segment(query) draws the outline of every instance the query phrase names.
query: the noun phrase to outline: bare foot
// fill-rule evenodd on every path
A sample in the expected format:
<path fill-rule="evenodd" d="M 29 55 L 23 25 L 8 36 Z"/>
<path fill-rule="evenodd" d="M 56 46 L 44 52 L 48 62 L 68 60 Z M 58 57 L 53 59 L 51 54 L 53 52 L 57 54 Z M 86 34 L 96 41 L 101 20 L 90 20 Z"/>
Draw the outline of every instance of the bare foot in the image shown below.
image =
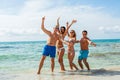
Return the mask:
<path fill-rule="evenodd" d="M 37 74 L 40 74 L 40 72 L 37 72 Z"/>
<path fill-rule="evenodd" d="M 90 70 L 89 66 L 88 69 L 87 67 L 88 71 Z"/>
<path fill-rule="evenodd" d="M 90 69 L 87 70 L 90 71 Z"/>
<path fill-rule="evenodd" d="M 67 71 L 65 69 L 61 69 L 61 71 Z"/>

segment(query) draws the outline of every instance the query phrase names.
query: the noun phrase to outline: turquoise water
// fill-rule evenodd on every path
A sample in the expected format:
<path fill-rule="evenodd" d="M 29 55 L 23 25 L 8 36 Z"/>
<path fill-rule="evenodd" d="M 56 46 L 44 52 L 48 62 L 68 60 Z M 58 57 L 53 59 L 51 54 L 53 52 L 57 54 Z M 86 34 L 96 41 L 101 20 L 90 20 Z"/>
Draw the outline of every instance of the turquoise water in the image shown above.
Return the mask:
<path fill-rule="evenodd" d="M 43 48 L 46 43 L 46 41 L 34 41 L 30 42 L 0 42 L 0 73 L 8 73 L 23 72 L 32 70 L 36 70 L 37 71 L 42 51 Z M 112 66 L 116 66 L 120 65 L 120 39 L 110 39 L 112 40 L 107 39 L 105 40 L 93 40 L 97 45 L 96 47 L 90 46 L 90 52 L 89 56 L 88 61 L 90 64 L 91 68 L 100 68 Z M 74 61 L 77 65 L 77 57 L 80 49 L 79 44 L 75 44 L 75 48 L 76 54 Z M 50 67 L 50 63 L 49 60 L 51 59 L 47 58 L 47 60 L 45 62 L 44 68 L 47 69 L 51 68 Z M 65 67 L 69 69 L 68 61 L 67 58 L 67 54 L 65 54 L 64 59 Z M 59 65 L 56 56 L 55 62 L 56 60 L 56 63 L 55 68 L 59 69 Z"/>

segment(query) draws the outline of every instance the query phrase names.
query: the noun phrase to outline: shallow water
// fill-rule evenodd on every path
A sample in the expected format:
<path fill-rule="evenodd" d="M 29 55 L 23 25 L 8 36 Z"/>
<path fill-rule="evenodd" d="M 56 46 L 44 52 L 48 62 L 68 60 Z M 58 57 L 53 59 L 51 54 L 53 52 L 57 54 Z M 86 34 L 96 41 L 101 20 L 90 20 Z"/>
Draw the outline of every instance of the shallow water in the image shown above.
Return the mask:
<path fill-rule="evenodd" d="M 0 42 L 0 73 L 12 73 L 21 72 L 25 72 L 33 70 L 37 70 L 38 68 L 39 62 L 42 52 L 42 50 L 44 46 L 46 43 L 46 41 L 33 41 L 31 42 Z M 118 39 L 114 40 L 92 40 L 98 45 L 95 47 L 90 46 L 89 51 L 90 49 L 90 53 L 89 56 L 88 61 L 90 64 L 91 68 L 99 68 L 111 66 L 115 66 L 120 65 L 120 57 L 119 59 L 120 53 L 120 40 Z M 45 60 L 44 70 L 50 70 L 50 59 L 48 56 L 46 62 Z M 75 47 L 76 55 L 74 61 L 77 65 L 77 57 L 79 53 L 79 48 L 80 50 L 79 44 L 76 44 Z M 69 69 L 68 61 L 67 56 L 67 54 L 65 54 L 64 59 L 64 61 L 66 69 Z M 60 68 L 56 56 L 55 62 L 56 60 L 55 68 L 58 69 Z M 66 49 L 66 46 L 65 47 Z"/>

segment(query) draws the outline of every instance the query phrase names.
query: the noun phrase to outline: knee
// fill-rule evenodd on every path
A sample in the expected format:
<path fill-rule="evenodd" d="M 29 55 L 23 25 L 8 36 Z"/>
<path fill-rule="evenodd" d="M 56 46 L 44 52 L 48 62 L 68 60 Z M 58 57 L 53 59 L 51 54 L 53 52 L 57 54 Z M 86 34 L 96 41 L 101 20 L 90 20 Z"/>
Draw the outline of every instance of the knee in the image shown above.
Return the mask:
<path fill-rule="evenodd" d="M 69 64 L 72 64 L 72 61 L 69 61 Z"/>
<path fill-rule="evenodd" d="M 71 66 L 75 64 L 73 63 L 72 61 L 70 64 Z"/>
<path fill-rule="evenodd" d="M 43 57 L 42 56 L 41 61 L 44 61 L 45 59 L 45 57 Z"/>
<path fill-rule="evenodd" d="M 85 63 L 87 63 L 87 61 L 85 60 L 82 61 Z"/>
<path fill-rule="evenodd" d="M 51 64 L 54 65 L 56 63 L 53 61 L 51 61 Z"/>
<path fill-rule="evenodd" d="M 55 62 L 54 59 L 51 59 L 51 63 L 55 64 L 53 63 Z"/>
<path fill-rule="evenodd" d="M 78 59 L 78 63 L 81 63 L 81 60 Z"/>
<path fill-rule="evenodd" d="M 72 65 L 72 63 L 69 63 L 69 65 Z"/>
<path fill-rule="evenodd" d="M 58 60 L 59 63 L 62 63 L 62 59 L 60 57 Z"/>

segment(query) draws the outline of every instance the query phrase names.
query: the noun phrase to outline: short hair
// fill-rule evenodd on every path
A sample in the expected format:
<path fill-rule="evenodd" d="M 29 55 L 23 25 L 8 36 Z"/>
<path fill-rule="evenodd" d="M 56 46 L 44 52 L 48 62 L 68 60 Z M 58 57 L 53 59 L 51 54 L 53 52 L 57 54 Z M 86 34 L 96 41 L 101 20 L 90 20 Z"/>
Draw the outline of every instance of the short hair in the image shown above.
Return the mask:
<path fill-rule="evenodd" d="M 83 30 L 82 32 L 85 32 L 87 34 L 88 33 L 87 30 Z"/>
<path fill-rule="evenodd" d="M 66 30 L 65 26 L 61 26 L 60 29 L 63 28 L 65 29 L 63 30 Z"/>

